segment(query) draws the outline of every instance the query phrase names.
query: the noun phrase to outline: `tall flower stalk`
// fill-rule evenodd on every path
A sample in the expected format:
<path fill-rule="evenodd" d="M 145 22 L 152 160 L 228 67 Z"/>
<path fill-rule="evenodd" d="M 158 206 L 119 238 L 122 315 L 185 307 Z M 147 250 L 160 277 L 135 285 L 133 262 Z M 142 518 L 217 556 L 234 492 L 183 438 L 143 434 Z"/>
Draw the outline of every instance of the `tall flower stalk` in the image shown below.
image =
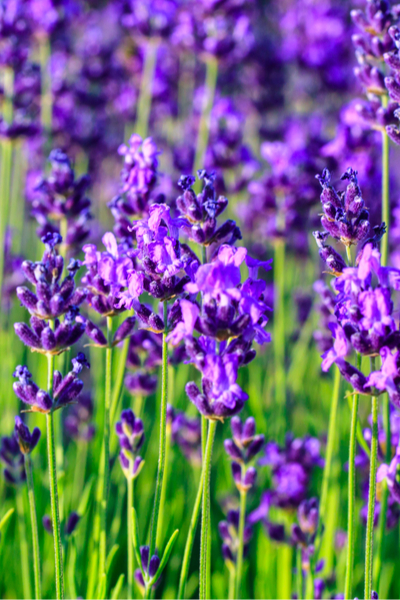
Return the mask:
<path fill-rule="evenodd" d="M 214 102 L 218 73 L 218 59 L 212 55 L 207 55 L 205 60 L 206 68 L 206 77 L 205 81 L 203 102 L 198 131 L 196 149 L 194 163 L 194 169 L 200 169 L 204 167 L 204 161 L 209 139 L 210 121 L 210 117 Z"/>
<path fill-rule="evenodd" d="M 275 400 L 278 411 L 277 430 L 278 439 L 281 438 L 285 430 L 286 412 L 286 386 L 285 363 L 285 263 L 285 244 L 284 240 L 276 240 L 274 248 L 274 263 L 275 309 L 273 325 L 274 329 L 274 340 L 273 344 L 274 348 L 275 372 Z"/>
<path fill-rule="evenodd" d="M 168 397 L 168 355 L 167 330 L 168 308 L 167 302 L 163 301 L 163 308 L 164 331 L 162 335 L 162 370 L 161 393 L 160 420 L 159 454 L 158 461 L 158 467 L 154 503 L 151 523 L 150 536 L 150 556 L 153 556 L 156 546 L 156 541 L 161 524 L 163 515 L 160 515 L 160 509 L 163 481 L 165 472 L 166 450 L 167 409 Z"/>
<path fill-rule="evenodd" d="M 212 453 L 217 422 L 214 420 L 209 420 L 206 448 L 203 465 L 203 471 L 202 516 L 201 529 L 200 552 L 199 591 L 199 596 L 200 600 L 205 600 L 208 598 L 207 593 L 208 581 L 207 583 L 208 565 L 208 554 L 210 511 L 210 484 L 212 457 Z"/>

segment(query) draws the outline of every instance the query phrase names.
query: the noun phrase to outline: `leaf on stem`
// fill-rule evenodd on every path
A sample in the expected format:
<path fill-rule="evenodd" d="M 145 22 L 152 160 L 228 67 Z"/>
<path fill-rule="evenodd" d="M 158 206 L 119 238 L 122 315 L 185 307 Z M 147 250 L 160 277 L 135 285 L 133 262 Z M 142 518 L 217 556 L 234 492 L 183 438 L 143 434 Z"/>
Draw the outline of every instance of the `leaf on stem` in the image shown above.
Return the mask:
<path fill-rule="evenodd" d="M 161 575 L 167 563 L 173 548 L 174 544 L 179 533 L 179 529 L 176 529 L 170 538 L 167 544 L 165 549 L 158 569 L 156 573 L 149 583 L 149 586 L 152 586 L 158 579 Z"/>
<path fill-rule="evenodd" d="M 15 508 L 11 508 L 4 516 L 1 520 L 0 523 L 0 531 L 2 530 L 14 512 Z"/>
<path fill-rule="evenodd" d="M 125 575 L 123 572 L 119 577 L 117 582 L 111 593 L 111 600 L 116 600 L 118 599 L 124 582 Z"/>

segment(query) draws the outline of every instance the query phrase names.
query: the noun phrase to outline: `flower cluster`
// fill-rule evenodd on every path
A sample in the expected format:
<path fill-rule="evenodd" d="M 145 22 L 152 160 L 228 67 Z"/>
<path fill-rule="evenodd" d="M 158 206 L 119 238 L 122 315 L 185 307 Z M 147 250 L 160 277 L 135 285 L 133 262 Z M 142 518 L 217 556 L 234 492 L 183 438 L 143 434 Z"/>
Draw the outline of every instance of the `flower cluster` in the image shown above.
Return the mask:
<path fill-rule="evenodd" d="M 89 234 L 89 227 L 88 223 L 91 218 L 90 210 L 91 202 L 86 194 L 90 183 L 89 177 L 85 175 L 75 179 L 75 174 L 68 156 L 61 149 L 55 149 L 50 153 L 49 158 L 51 169 L 48 175 L 41 177 L 37 183 L 30 199 L 32 207 L 31 214 L 37 221 L 39 225 L 38 234 L 40 238 L 48 233 L 62 233 L 66 248 L 79 247 Z"/>
<path fill-rule="evenodd" d="M 0 441 L 0 460 L 5 465 L 4 474 L 5 480 L 11 485 L 19 485 L 25 482 L 26 478 L 26 474 L 24 466 L 24 456 L 21 450 L 17 437 L 15 433 L 9 437 L 2 437 Z"/>
<path fill-rule="evenodd" d="M 232 473 L 235 484 L 240 492 L 246 492 L 251 489 L 254 485 L 257 473 L 255 468 L 247 465 L 255 458 L 264 443 L 264 435 L 255 435 L 255 422 L 254 418 L 250 417 L 243 424 L 238 416 L 231 418 L 231 427 L 233 439 L 228 439 L 224 441 L 225 450 L 232 462 Z"/>
<path fill-rule="evenodd" d="M 184 412 L 178 411 L 168 404 L 167 411 L 167 422 L 171 430 L 172 441 L 178 446 L 187 460 L 192 464 L 196 466 L 201 466 L 202 457 L 201 444 L 201 424 L 199 418 L 189 418 Z"/>
<path fill-rule="evenodd" d="M 13 391 L 19 399 L 31 407 L 29 412 L 49 413 L 64 407 L 74 402 L 81 392 L 83 388 L 83 383 L 78 377 L 85 365 L 88 369 L 90 366 L 83 353 L 78 353 L 77 357 L 72 359 L 73 368 L 64 378 L 59 371 L 54 371 L 53 378 L 53 393 L 52 397 L 45 391 L 39 388 L 36 383 L 32 380 L 32 376 L 26 366 L 18 366 L 13 375 L 19 380 L 13 384 Z"/>
<path fill-rule="evenodd" d="M 41 239 L 47 245 L 41 262 L 24 261 L 21 266 L 25 276 L 35 288 L 35 293 L 24 286 L 17 287 L 17 296 L 21 303 L 32 315 L 30 320 L 31 328 L 24 323 L 16 323 L 14 327 L 17 335 L 24 343 L 35 351 L 43 353 L 59 354 L 78 341 L 85 331 L 85 325 L 79 315 L 79 307 L 86 298 L 86 290 L 80 287 L 76 288 L 74 278 L 81 264 L 72 258 L 67 268 L 70 273 L 61 281 L 64 263 L 62 256 L 57 253 L 56 246 L 61 243 L 61 237 L 58 233 L 53 234 L 49 233 Z M 64 320 L 60 321 L 60 316 L 64 316 Z"/>
<path fill-rule="evenodd" d="M 75 403 L 71 405 L 66 415 L 64 422 L 65 431 L 73 440 L 88 442 L 92 440 L 95 434 L 96 426 L 92 423 L 93 413 L 93 402 L 89 393 L 82 392 L 77 398 Z"/>
<path fill-rule="evenodd" d="M 144 429 L 142 420 L 136 417 L 131 409 L 122 411 L 120 420 L 116 425 L 116 432 L 118 436 L 121 449 L 119 456 L 120 463 L 126 479 L 135 479 L 139 474 L 144 464 L 142 457 L 137 454 L 144 442 Z"/>
<path fill-rule="evenodd" d="M 291 534 L 293 543 L 302 549 L 302 564 L 308 571 L 309 567 L 310 559 L 314 553 L 314 542 L 317 534 L 319 517 L 318 498 L 311 498 L 311 499 L 303 501 L 300 505 L 297 512 L 298 524 L 293 524 Z"/>
<path fill-rule="evenodd" d="M 222 553 L 224 560 L 230 570 L 236 563 L 239 540 L 238 532 L 239 528 L 239 510 L 230 509 L 227 514 L 226 520 L 220 521 L 218 525 L 219 533 L 223 543 L 222 546 Z M 247 523 L 244 528 L 243 541 L 243 548 L 244 556 L 248 552 L 250 540 L 251 540 L 253 532 L 251 525 Z"/>

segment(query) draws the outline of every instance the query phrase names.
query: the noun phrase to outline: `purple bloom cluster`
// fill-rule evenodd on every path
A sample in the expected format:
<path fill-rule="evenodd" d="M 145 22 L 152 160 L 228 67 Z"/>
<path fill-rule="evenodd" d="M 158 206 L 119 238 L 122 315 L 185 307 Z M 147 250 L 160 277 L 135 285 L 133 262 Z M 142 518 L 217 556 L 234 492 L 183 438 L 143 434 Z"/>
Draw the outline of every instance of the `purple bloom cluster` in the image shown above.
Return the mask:
<path fill-rule="evenodd" d="M 49 156 L 49 160 L 51 167 L 49 174 L 40 178 L 36 185 L 34 190 L 29 199 L 32 206 L 31 214 L 37 220 L 39 227 L 37 232 L 40 238 L 48 233 L 62 233 L 67 248 L 78 247 L 89 235 L 89 227 L 88 223 L 91 218 L 90 208 L 91 202 L 86 194 L 90 183 L 89 177 L 84 175 L 76 179 L 71 163 L 67 155 L 61 149 L 54 149 Z"/>
<path fill-rule="evenodd" d="M 78 306 L 86 299 L 86 290 L 80 287 L 76 288 L 74 280 L 76 273 L 80 267 L 80 262 L 72 259 L 67 268 L 70 273 L 61 281 L 63 270 L 64 260 L 57 252 L 56 247 L 61 241 L 61 237 L 58 233 L 53 234 L 49 233 L 41 240 L 47 245 L 42 260 L 36 263 L 29 261 L 22 262 L 22 269 L 25 276 L 35 288 L 35 293 L 23 286 L 17 287 L 17 297 L 32 315 L 30 320 L 31 328 L 24 323 L 16 323 L 14 327 L 16 333 L 23 343 L 38 352 L 45 353 L 58 354 L 77 342 L 85 331 L 85 325 L 79 314 Z M 64 314 L 64 321 L 59 320 Z M 54 326 L 50 325 L 53 320 Z"/>
<path fill-rule="evenodd" d="M 142 569 L 147 578 L 152 579 L 157 573 L 158 569 L 160 565 L 160 559 L 156 553 L 150 558 L 149 554 L 150 546 L 141 546 L 140 549 L 141 569 L 136 569 L 134 575 L 136 581 L 143 594 L 145 590 L 145 583 L 142 571 Z M 158 585 L 158 580 L 152 585 L 155 587 Z"/>
<path fill-rule="evenodd" d="M 189 418 L 184 412 L 178 411 L 168 404 L 167 411 L 167 422 L 171 430 L 171 434 L 173 442 L 178 445 L 186 459 L 192 464 L 196 466 L 201 466 L 202 459 L 201 442 L 201 421 L 197 418 Z"/>
<path fill-rule="evenodd" d="M 92 440 L 95 434 L 96 426 L 92 423 L 93 413 L 93 402 L 89 393 L 83 392 L 77 398 L 75 403 L 71 405 L 66 415 L 64 422 L 64 427 L 68 436 L 77 441 L 81 441 L 88 442 Z"/>
<path fill-rule="evenodd" d="M 5 480 L 11 485 L 19 485 L 25 482 L 26 476 L 24 465 L 24 456 L 20 448 L 20 445 L 15 432 L 9 437 L 2 437 L 0 440 L 0 461 L 5 465 L 4 474 Z"/>
<path fill-rule="evenodd" d="M 250 417 L 242 424 L 240 418 L 236 416 L 231 419 L 231 427 L 233 439 L 228 439 L 224 441 L 225 450 L 232 462 L 231 466 L 233 478 L 237 489 L 241 492 L 246 492 L 254 486 L 257 474 L 256 469 L 252 466 L 247 466 L 256 456 L 260 451 L 264 442 L 264 435 L 255 435 L 255 422 L 254 418 Z"/>
<path fill-rule="evenodd" d="M 137 454 L 144 442 L 144 429 L 142 420 L 136 417 L 131 409 L 122 411 L 120 420 L 116 425 L 116 432 L 118 436 L 121 449 L 119 456 L 120 463 L 126 479 L 135 479 L 139 474 L 144 464 L 142 457 Z"/>
<path fill-rule="evenodd" d="M 391 297 L 391 289 L 398 289 L 399 274 L 397 270 L 381 266 L 379 251 L 368 243 L 364 248 L 358 258 L 358 266 L 345 268 L 341 276 L 335 280 L 334 285 L 337 295 L 334 299 L 335 303 L 334 312 L 336 322 L 331 324 L 331 329 L 334 339 L 333 347 L 324 353 L 322 367 L 326 371 L 335 362 L 346 380 L 360 393 L 370 394 L 372 386 L 382 391 L 386 388 L 394 405 L 399 406 L 399 380 L 397 361 L 399 354 L 398 350 L 400 338 L 393 315 L 393 303 Z M 375 371 L 367 378 L 357 369 L 344 360 L 354 348 L 358 354 L 372 356 L 381 354 L 382 364 L 380 371 Z"/>
<path fill-rule="evenodd" d="M 291 534 L 292 542 L 302 550 L 302 564 L 305 569 L 309 570 L 310 560 L 314 552 L 314 542 L 317 534 L 319 517 L 318 498 L 311 498 L 310 500 L 305 500 L 300 504 L 297 512 L 298 524 L 293 524 Z"/>
<path fill-rule="evenodd" d="M 238 534 L 239 526 L 239 510 L 230 509 L 225 520 L 219 522 L 218 527 L 220 536 L 223 542 L 222 547 L 222 553 L 224 560 L 228 565 L 235 565 L 237 557 L 237 553 L 239 540 Z M 243 551 L 244 556 L 246 555 L 249 549 L 249 544 L 253 533 L 251 524 L 246 523 L 244 528 L 243 541 L 244 546 Z"/>
<path fill-rule="evenodd" d="M 18 398 L 31 407 L 29 412 L 49 413 L 64 407 L 74 402 L 81 392 L 83 387 L 83 383 L 78 377 L 84 366 L 90 367 L 83 353 L 78 353 L 77 357 L 72 360 L 73 369 L 64 377 L 59 371 L 54 371 L 53 378 L 53 397 L 50 397 L 49 393 L 39 388 L 36 383 L 32 380 L 32 376 L 26 366 L 18 366 L 13 375 L 19 380 L 13 384 L 14 392 Z"/>
<path fill-rule="evenodd" d="M 22 420 L 19 416 L 15 416 L 15 434 L 18 440 L 19 446 L 22 454 L 30 454 L 38 443 L 41 436 L 41 432 L 39 428 L 35 427 L 31 433 L 28 427 Z"/>

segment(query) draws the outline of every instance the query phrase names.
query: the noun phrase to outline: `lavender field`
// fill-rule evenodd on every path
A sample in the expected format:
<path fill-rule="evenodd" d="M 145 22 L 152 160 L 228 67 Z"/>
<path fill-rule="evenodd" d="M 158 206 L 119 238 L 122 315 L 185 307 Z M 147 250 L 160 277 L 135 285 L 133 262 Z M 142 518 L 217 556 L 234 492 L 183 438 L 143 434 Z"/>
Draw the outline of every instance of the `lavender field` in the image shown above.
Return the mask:
<path fill-rule="evenodd" d="M 0 0 L 0 598 L 115 599 L 400 599 L 400 6 L 386 0 Z"/>

